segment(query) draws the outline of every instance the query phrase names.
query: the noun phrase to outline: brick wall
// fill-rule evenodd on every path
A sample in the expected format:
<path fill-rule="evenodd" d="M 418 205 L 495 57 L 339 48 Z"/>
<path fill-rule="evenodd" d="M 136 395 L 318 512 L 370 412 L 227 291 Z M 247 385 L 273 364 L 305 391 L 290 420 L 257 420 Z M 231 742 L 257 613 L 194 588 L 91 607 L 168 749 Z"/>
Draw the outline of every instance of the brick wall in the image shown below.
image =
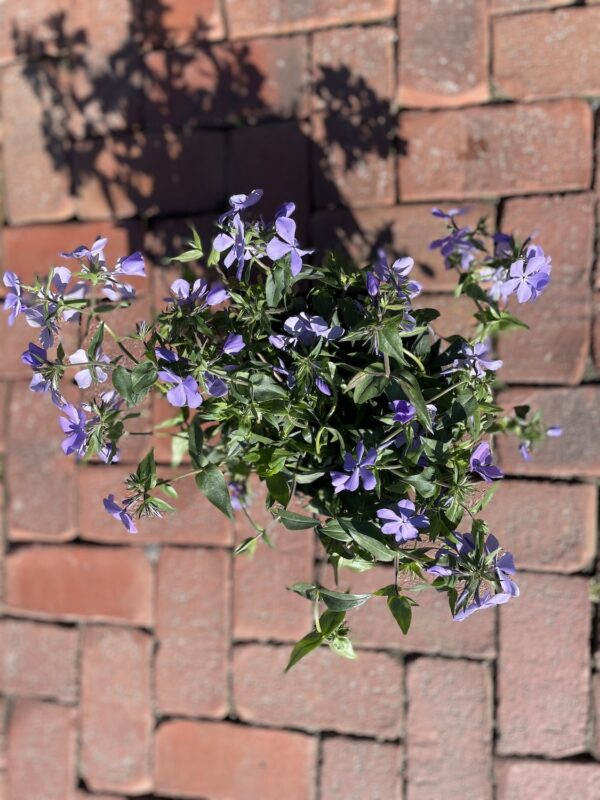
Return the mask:
<path fill-rule="evenodd" d="M 321 651 L 284 676 L 288 644 L 310 628 L 307 604 L 284 589 L 294 580 L 311 579 L 318 567 L 309 536 L 277 532 L 277 549 L 232 562 L 231 547 L 247 533 L 240 519 L 231 525 L 189 491 L 177 516 L 128 539 L 101 510 L 100 500 L 140 454 L 139 439 L 127 448 L 120 468 L 77 467 L 60 454 L 55 409 L 26 391 L 26 371 L 17 358 L 28 338 L 26 326 L 2 327 L 0 338 L 0 422 L 3 610 L 0 626 L 0 794 L 1 800 L 112 800 L 132 797 L 225 800 L 492 800 L 593 800 L 600 797 L 600 691 L 597 611 L 589 596 L 596 566 L 597 484 L 600 471 L 600 286 L 593 278 L 597 196 L 594 154 L 594 115 L 600 90 L 600 3 L 555 0 L 29 0 L 0 2 L 3 181 L 2 265 L 28 276 L 52 263 L 58 252 L 107 233 L 113 258 L 142 245 L 153 265 L 150 286 L 129 319 L 146 317 L 163 295 L 170 273 L 161 266 L 193 219 L 203 232 L 230 192 L 265 187 L 267 212 L 286 198 L 297 201 L 303 237 L 318 246 L 333 244 L 363 260 L 378 243 L 415 256 L 424 283 L 450 321 L 461 321 L 461 309 L 448 293 L 453 285 L 425 246 L 439 229 L 428 213 L 432 203 L 469 201 L 472 217 L 486 212 L 499 226 L 526 236 L 535 228 L 554 261 L 553 284 L 540 302 L 523 312 L 533 332 L 511 334 L 501 346 L 509 381 L 504 401 L 531 401 L 566 432 L 525 464 L 507 444 L 501 455 L 508 477 L 487 517 L 521 566 L 522 597 L 509 606 L 451 625 L 443 599 L 425 596 L 406 639 L 374 601 L 355 617 L 359 661 L 350 664 Z M 375 570 L 352 584 L 369 591 L 388 579 Z M 147 407 L 140 425 L 164 418 L 165 409 Z M 164 439 L 155 442 L 162 460 L 169 461 Z"/>

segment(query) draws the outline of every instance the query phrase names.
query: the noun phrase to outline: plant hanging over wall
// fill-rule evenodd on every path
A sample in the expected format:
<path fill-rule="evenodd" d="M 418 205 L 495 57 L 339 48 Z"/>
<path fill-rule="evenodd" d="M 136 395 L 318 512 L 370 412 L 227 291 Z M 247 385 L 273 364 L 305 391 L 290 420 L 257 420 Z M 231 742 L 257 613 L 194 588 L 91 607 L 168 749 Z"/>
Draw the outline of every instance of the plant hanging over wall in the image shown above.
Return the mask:
<path fill-rule="evenodd" d="M 474 229 L 457 225 L 461 210 L 431 212 L 446 224 L 446 236 L 431 243 L 458 277 L 456 293 L 472 298 L 477 327 L 473 338 L 435 336 L 431 325 L 438 311 L 412 305 L 422 286 L 412 277 L 413 259 L 401 258 L 390 263 L 384 252 L 364 271 L 328 255 L 319 261 L 297 242 L 293 203 L 284 204 L 268 222 L 256 212 L 262 191 L 231 197 L 205 265 L 215 280 L 187 275 L 173 282 L 168 307 L 150 324 L 141 322 L 130 336 L 117 336 L 108 320 L 133 301 L 135 292 L 127 279 L 146 275 L 142 254 L 136 253 L 110 266 L 104 257 L 105 238 L 60 255 L 77 263 L 75 272 L 61 265 L 28 287 L 12 271 L 4 274 L 10 325 L 21 313 L 40 338 L 21 355 L 33 372 L 31 391 L 48 394 L 58 408 L 65 455 L 114 463 L 136 408 L 151 392 L 160 393 L 173 408 L 173 451 L 178 461 L 188 452 L 192 468 L 175 478 L 161 477 L 150 451 L 127 480 L 125 491 L 104 499 L 105 510 L 135 535 L 138 519 L 172 513 L 179 480 L 194 480 L 200 492 L 229 518 L 235 507 L 247 515 L 247 480 L 254 473 L 266 484 L 266 504 L 273 516 L 295 535 L 317 535 L 334 569 L 366 570 L 380 563 L 389 564 L 390 580 L 378 590 L 402 631 L 407 633 L 418 594 L 402 589 L 401 573 L 447 594 L 454 621 L 518 596 L 513 558 L 477 517 L 504 473 L 494 464 L 493 437 L 508 432 L 518 435 L 524 459 L 545 435 L 560 435 L 560 428 L 545 428 L 539 415 L 519 406 L 507 417 L 494 402 L 493 385 L 501 362 L 489 353 L 495 335 L 523 324 L 505 309 L 509 300 L 534 302 L 549 283 L 551 263 L 538 245 L 501 233 L 490 236 L 483 218 Z M 348 593 L 320 585 L 297 584 L 290 588 L 315 604 L 314 629 L 293 648 L 289 667 L 324 642 L 342 656 L 354 657 L 345 613 L 371 600 L 373 595 Z M 204 259 L 202 244 L 195 231 L 186 251 L 175 260 L 186 264 Z M 252 521 L 255 533 L 236 549 L 251 554 L 269 531 Z M 87 394 L 77 406 L 64 398 L 73 382 Z M 69 352 L 73 324 L 79 325 L 80 347 Z M 102 349 L 108 337 L 115 341 L 117 356 L 109 357 Z M 294 496 L 303 509 L 289 510 Z"/>

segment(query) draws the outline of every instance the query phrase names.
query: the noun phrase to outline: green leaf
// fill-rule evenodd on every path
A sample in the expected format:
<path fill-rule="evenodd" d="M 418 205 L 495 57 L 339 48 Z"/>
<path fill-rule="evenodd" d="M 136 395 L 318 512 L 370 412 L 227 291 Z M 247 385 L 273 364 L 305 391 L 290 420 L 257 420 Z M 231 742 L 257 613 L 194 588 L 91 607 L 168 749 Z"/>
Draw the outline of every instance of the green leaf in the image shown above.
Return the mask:
<path fill-rule="evenodd" d="M 412 606 L 408 599 L 404 597 L 388 597 L 388 606 L 393 616 L 403 633 L 406 635 L 410 627 L 412 616 Z"/>
<path fill-rule="evenodd" d="M 113 385 L 118 393 L 127 403 L 130 407 L 135 404 L 132 399 L 132 382 L 130 374 L 123 366 L 117 366 L 112 373 L 112 379 Z"/>
<path fill-rule="evenodd" d="M 282 472 L 278 472 L 277 474 L 268 476 L 266 478 L 267 487 L 272 498 L 286 507 L 291 498 L 292 480 L 291 476 Z"/>
<path fill-rule="evenodd" d="M 256 536 L 252 537 L 248 537 L 235 548 L 232 555 L 237 556 L 242 554 L 246 554 L 250 557 L 253 556 L 257 546 L 260 536 Z"/>
<path fill-rule="evenodd" d="M 132 393 L 134 404 L 138 404 L 146 395 L 151 386 L 154 384 L 157 378 L 157 370 L 153 363 L 149 361 L 145 361 L 136 365 L 131 373 Z"/>
<path fill-rule="evenodd" d="M 263 374 L 254 374 L 250 381 L 253 388 L 253 395 L 255 400 L 260 403 L 271 400 L 288 398 L 288 394 L 285 389 L 270 376 Z"/>
<path fill-rule="evenodd" d="M 323 641 L 322 635 L 316 631 L 312 631 L 296 643 L 293 648 L 287 665 L 284 672 L 287 672 L 303 658 L 320 646 Z"/>
<path fill-rule="evenodd" d="M 101 321 L 93 336 L 87 350 L 87 356 L 90 361 L 95 361 L 96 359 L 97 352 L 101 345 L 103 340 L 104 332 L 104 323 Z"/>
<path fill-rule="evenodd" d="M 155 488 L 157 480 L 156 473 L 156 464 L 154 454 L 154 450 L 152 449 L 139 464 L 136 473 L 141 483 L 148 489 Z"/>
<path fill-rule="evenodd" d="M 317 587 L 319 593 L 327 607 L 333 611 L 344 611 L 361 606 L 371 598 L 371 594 L 350 594 L 326 589 L 321 587 Z"/>
<path fill-rule="evenodd" d="M 417 416 L 422 425 L 428 430 L 432 431 L 432 424 L 420 386 L 415 376 L 407 370 L 403 370 L 395 375 L 395 376 L 407 398 L 415 407 Z"/>
<path fill-rule="evenodd" d="M 291 530 L 301 530 L 315 528 L 319 525 L 319 520 L 311 517 L 282 509 L 276 509 L 275 514 L 276 518 L 283 524 L 286 529 Z"/>
<path fill-rule="evenodd" d="M 169 259 L 169 263 L 176 262 L 185 263 L 200 260 L 204 255 L 202 250 L 197 248 L 193 248 L 177 256 L 173 257 Z"/>
<path fill-rule="evenodd" d="M 337 636 L 329 641 L 328 644 L 331 650 L 337 655 L 354 661 L 357 657 L 350 640 L 347 636 Z"/>
<path fill-rule="evenodd" d="M 280 265 L 276 265 L 268 276 L 265 285 L 265 295 L 268 306 L 272 308 L 278 306 L 282 299 L 286 288 L 286 270 Z"/>
<path fill-rule="evenodd" d="M 229 518 L 233 520 L 233 512 L 229 493 L 224 475 L 218 467 L 214 465 L 209 465 L 196 475 L 196 484 L 199 489 L 213 505 Z"/>
<path fill-rule="evenodd" d="M 402 365 L 406 364 L 406 360 L 404 356 L 404 349 L 400 333 L 396 324 L 394 322 L 394 326 L 386 325 L 378 333 L 378 339 L 379 349 L 385 354 L 394 358 Z"/>
<path fill-rule="evenodd" d="M 354 388 L 353 399 L 356 404 L 360 404 L 365 403 L 383 393 L 389 382 L 389 378 L 382 374 L 364 373 L 362 377 L 357 381 Z"/>
<path fill-rule="evenodd" d="M 379 560 L 385 562 L 391 562 L 395 556 L 395 552 L 386 544 L 371 536 L 355 531 L 350 531 L 351 538 L 364 550 Z"/>
<path fill-rule="evenodd" d="M 203 452 L 204 434 L 199 416 L 195 416 L 189 429 L 188 433 L 189 441 L 188 448 L 191 461 L 194 468 L 199 469 L 204 466 Z"/>

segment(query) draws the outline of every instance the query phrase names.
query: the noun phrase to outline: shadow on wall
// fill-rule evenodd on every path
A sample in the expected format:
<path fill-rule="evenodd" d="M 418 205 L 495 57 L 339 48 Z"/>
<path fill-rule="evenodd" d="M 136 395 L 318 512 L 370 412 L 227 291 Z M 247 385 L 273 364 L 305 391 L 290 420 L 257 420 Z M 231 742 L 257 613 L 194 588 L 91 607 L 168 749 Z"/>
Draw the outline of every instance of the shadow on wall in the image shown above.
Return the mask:
<path fill-rule="evenodd" d="M 353 75 L 348 67 L 320 66 L 310 93 L 305 90 L 305 52 L 302 37 L 235 43 L 205 41 L 210 27 L 199 18 L 184 46 L 166 23 L 167 4 L 161 0 L 147 0 L 139 12 L 137 0 L 131 0 L 131 11 L 120 47 L 114 51 L 110 33 L 88 29 L 76 11 L 51 16 L 33 32 L 13 26 L 12 35 L 14 50 L 23 60 L 22 72 L 42 107 L 43 142 L 55 169 L 68 175 L 80 218 L 125 220 L 140 215 L 155 232 L 151 239 L 155 256 L 170 251 L 169 232 L 179 226 L 164 223 L 164 218 L 181 218 L 193 216 L 202 231 L 202 213 L 222 210 L 228 194 L 262 186 L 266 191 L 266 215 L 286 199 L 296 199 L 300 233 L 306 240 L 311 210 L 349 207 L 339 190 L 340 178 L 373 157 L 386 160 L 399 150 L 396 117 L 389 105 L 363 77 Z M 321 243 L 340 248 L 360 231 L 356 218 L 347 209 L 337 222 L 337 239 Z M 392 241 L 391 231 L 385 227 L 368 237 L 373 250 Z"/>

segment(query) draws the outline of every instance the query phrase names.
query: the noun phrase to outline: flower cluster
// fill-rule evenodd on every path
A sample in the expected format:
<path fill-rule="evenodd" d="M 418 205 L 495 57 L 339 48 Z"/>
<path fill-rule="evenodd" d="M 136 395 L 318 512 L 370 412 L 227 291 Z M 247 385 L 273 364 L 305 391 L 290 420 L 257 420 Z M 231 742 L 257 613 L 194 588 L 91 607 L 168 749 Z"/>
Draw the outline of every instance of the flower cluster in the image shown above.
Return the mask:
<path fill-rule="evenodd" d="M 412 258 L 389 259 L 381 250 L 364 271 L 329 255 L 310 265 L 306 260 L 313 252 L 299 244 L 294 203 L 284 203 L 268 221 L 257 213 L 261 189 L 231 197 L 206 258 L 196 231 L 180 257 L 185 273 L 172 283 L 166 306 L 151 323 L 141 322 L 129 337 L 116 334 L 107 319 L 136 298 L 130 279 L 145 277 L 143 256 L 138 252 L 107 266 L 105 238 L 60 255 L 78 268 L 55 267 L 47 277 L 25 286 L 12 271 L 3 276 L 9 325 L 22 316 L 38 335 L 38 343 L 30 342 L 21 359 L 32 369 L 31 391 L 48 394 L 58 408 L 65 455 L 115 462 L 135 409 L 153 391 L 174 408 L 173 462 L 188 453 L 192 469 L 174 478 L 160 476 L 151 450 L 128 478 L 120 500 L 113 493 L 104 499 L 105 511 L 135 535 L 138 519 L 170 513 L 178 479 L 193 479 L 201 493 L 225 514 L 245 513 L 256 532 L 238 547 L 238 552 L 253 551 L 269 532 L 252 520 L 248 478 L 255 474 L 266 487 L 268 509 L 288 530 L 308 530 L 320 540 L 337 577 L 342 567 L 364 570 L 383 562 L 391 565 L 391 583 L 370 595 L 358 595 L 314 584 L 297 584 L 291 589 L 315 603 L 315 629 L 295 646 L 290 665 L 324 642 L 340 655 L 353 656 L 345 613 L 375 597 L 383 597 L 403 632 L 407 631 L 416 600 L 401 579 L 403 573 L 420 578 L 426 588 L 446 592 L 455 621 L 517 596 L 514 562 L 476 516 L 483 506 L 480 488 L 504 477 L 493 456 L 494 436 L 515 433 L 525 459 L 542 438 L 560 434 L 523 406 L 502 417 L 493 402 L 494 381 L 502 363 L 492 355 L 495 334 L 521 324 L 505 307 L 512 296 L 520 303 L 536 300 L 550 281 L 550 260 L 537 244 L 519 243 L 504 232 L 489 236 L 483 220 L 474 228 L 456 225 L 462 210 L 432 210 L 448 227 L 447 235 L 431 243 L 458 277 L 458 291 L 474 299 L 476 328 L 471 338 L 435 335 L 436 310 L 413 302 L 422 291 Z M 75 335 L 64 335 L 67 325 L 75 325 L 79 346 L 66 348 Z M 303 514 L 288 509 L 293 497 L 305 505 Z M 202 276 L 194 263 L 204 262 Z"/>

